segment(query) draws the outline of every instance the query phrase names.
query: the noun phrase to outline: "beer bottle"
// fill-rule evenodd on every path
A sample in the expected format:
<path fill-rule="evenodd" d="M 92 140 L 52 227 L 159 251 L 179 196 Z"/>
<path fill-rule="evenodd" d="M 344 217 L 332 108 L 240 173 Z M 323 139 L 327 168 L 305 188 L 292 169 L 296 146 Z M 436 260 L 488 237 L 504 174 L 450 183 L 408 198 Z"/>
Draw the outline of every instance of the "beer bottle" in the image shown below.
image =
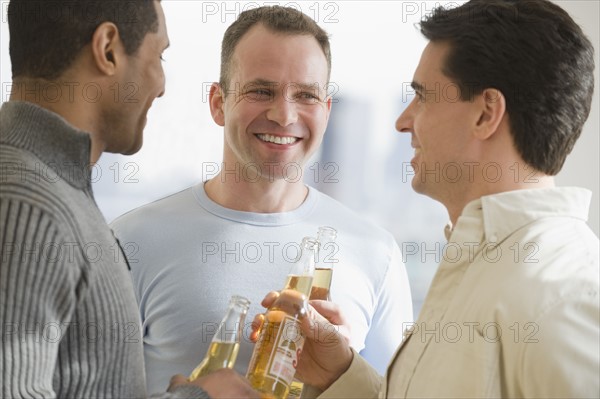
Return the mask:
<path fill-rule="evenodd" d="M 328 226 L 322 226 L 318 228 L 317 240 L 319 243 L 319 250 L 316 263 L 314 276 L 309 299 L 330 300 L 330 288 L 332 279 L 333 267 L 333 260 L 331 259 L 336 253 L 335 241 L 337 237 L 337 230 Z M 294 399 L 303 397 L 304 384 L 295 379 L 291 384 L 287 399 Z"/>
<path fill-rule="evenodd" d="M 228 309 L 215 334 L 212 339 L 210 346 L 204 358 L 198 366 L 194 369 L 189 378 L 190 381 L 208 374 L 216 370 L 223 368 L 233 368 L 238 354 L 240 342 L 244 326 L 244 322 L 250 303 L 249 299 L 239 296 L 232 296 L 229 303 Z"/>
<path fill-rule="evenodd" d="M 293 266 L 285 285 L 278 298 L 267 311 L 265 315 L 265 320 L 256 343 L 246 376 L 254 389 L 276 399 L 285 399 L 288 394 L 290 385 L 294 377 L 300 352 L 304 343 L 304 338 L 300 330 L 300 318 L 305 315 L 308 296 L 310 292 L 314 271 L 315 253 L 319 245 L 315 238 L 305 237 L 302 242 L 300 259 Z"/>
<path fill-rule="evenodd" d="M 313 299 L 330 300 L 330 289 L 332 278 L 334 260 L 332 258 L 335 254 L 335 241 L 337 236 L 337 232 L 334 228 L 327 226 L 323 226 L 318 228 L 318 234 L 317 239 L 319 243 L 319 252 L 318 261 L 315 268 L 315 271 L 309 299 Z"/>

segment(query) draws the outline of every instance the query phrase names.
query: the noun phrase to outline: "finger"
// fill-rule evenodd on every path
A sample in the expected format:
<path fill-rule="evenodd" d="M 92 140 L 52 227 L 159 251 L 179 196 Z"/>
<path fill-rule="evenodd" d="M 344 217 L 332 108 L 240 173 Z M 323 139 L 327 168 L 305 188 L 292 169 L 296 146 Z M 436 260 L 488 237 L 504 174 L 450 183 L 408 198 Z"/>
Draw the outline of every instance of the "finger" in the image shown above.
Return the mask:
<path fill-rule="evenodd" d="M 275 291 L 272 291 L 268 293 L 262 301 L 261 304 L 263 307 L 268 308 L 272 305 L 275 300 L 279 296 L 279 292 Z"/>
<path fill-rule="evenodd" d="M 328 301 L 320 300 L 311 300 L 309 303 L 315 310 L 317 312 L 326 319 L 333 324 L 339 325 L 343 324 L 347 324 L 346 320 L 341 311 L 340 307 L 336 303 Z"/>
<path fill-rule="evenodd" d="M 324 317 L 310 304 L 308 307 L 307 317 L 304 317 L 301 321 L 301 328 L 306 337 L 315 341 L 324 343 L 328 337 L 335 341 L 339 336 L 349 344 L 351 335 L 349 326 L 346 324 L 340 324 L 340 325 L 332 323 Z M 319 301 L 324 303 L 327 301 Z"/>
<path fill-rule="evenodd" d="M 187 377 L 186 377 L 182 375 L 178 374 L 176 375 L 175 375 L 171 378 L 169 386 L 167 390 L 169 392 L 173 389 L 179 385 L 184 384 L 189 382 Z"/>
<path fill-rule="evenodd" d="M 260 333 L 260 332 L 265 320 L 265 315 L 263 314 L 257 314 L 251 324 L 251 328 L 252 330 L 250 334 L 250 339 L 252 342 L 256 342 Z"/>
<path fill-rule="evenodd" d="M 350 343 L 351 333 L 351 328 L 341 311 L 339 305 L 328 301 L 318 300 L 314 300 L 310 301 L 309 310 L 310 312 L 312 307 L 312 310 L 314 319 L 319 321 L 319 318 L 328 322 L 335 326 L 337 333 L 345 339 L 347 343 Z M 323 324 L 321 320 L 321 325 Z"/>
<path fill-rule="evenodd" d="M 320 332 L 327 326 L 332 325 L 322 316 L 309 304 L 308 309 L 305 317 L 300 318 L 300 323 L 301 329 L 307 338 L 317 341 L 319 341 L 320 336 Z"/>

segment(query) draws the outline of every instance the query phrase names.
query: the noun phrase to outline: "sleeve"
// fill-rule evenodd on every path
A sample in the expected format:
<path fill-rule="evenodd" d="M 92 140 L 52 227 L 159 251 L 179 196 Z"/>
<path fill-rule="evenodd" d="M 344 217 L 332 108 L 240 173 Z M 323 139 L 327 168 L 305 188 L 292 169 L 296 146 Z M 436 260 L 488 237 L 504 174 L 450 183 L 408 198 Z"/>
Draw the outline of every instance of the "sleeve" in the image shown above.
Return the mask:
<path fill-rule="evenodd" d="M 169 392 L 165 393 L 155 394 L 150 397 L 152 399 L 188 399 L 192 398 L 197 399 L 211 399 L 211 397 L 203 390 L 199 387 L 192 385 L 182 385 Z"/>
<path fill-rule="evenodd" d="M 412 300 L 407 272 L 403 262 L 401 252 L 397 244 L 393 240 L 390 262 L 385 276 L 380 287 L 377 306 L 369 327 L 369 331 L 365 341 L 365 348 L 359 353 L 383 376 L 392 357 L 402 340 L 402 333 L 407 325 L 412 324 L 413 320 Z"/>
<path fill-rule="evenodd" d="M 575 298 L 565 298 L 532 324 L 527 336 L 521 338 L 524 349 L 523 354 L 522 368 L 518 372 L 519 383 L 524 397 L 596 398 L 600 397 L 600 382 L 598 378 L 600 374 L 600 313 L 597 283 L 596 287 L 583 288 Z"/>
<path fill-rule="evenodd" d="M 65 336 L 64 331 L 73 315 L 77 300 L 86 286 L 81 254 L 68 247 L 73 243 L 50 215 L 37 207 L 15 199 L 0 198 L 0 218 L 2 222 L 0 229 L 0 319 L 2 323 L 1 342 L 0 385 L 2 389 L 2 397 L 18 398 L 25 397 L 56 397 L 52 383 L 60 343 Z"/>
<path fill-rule="evenodd" d="M 359 399 L 377 398 L 383 382 L 383 378 L 370 366 L 368 362 L 355 352 L 351 365 L 346 372 L 318 397 L 320 399 L 350 399 L 354 398 Z"/>

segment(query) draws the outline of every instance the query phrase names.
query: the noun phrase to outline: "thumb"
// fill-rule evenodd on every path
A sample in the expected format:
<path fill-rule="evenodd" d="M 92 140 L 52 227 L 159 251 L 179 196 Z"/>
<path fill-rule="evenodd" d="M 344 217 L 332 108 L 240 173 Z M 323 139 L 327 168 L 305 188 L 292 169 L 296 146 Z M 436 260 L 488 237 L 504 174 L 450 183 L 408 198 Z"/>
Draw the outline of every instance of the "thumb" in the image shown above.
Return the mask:
<path fill-rule="evenodd" d="M 180 385 L 184 384 L 189 383 L 189 382 L 188 378 L 180 374 L 176 374 L 178 375 L 175 375 L 171 378 L 169 387 L 167 391 L 168 392 Z"/>

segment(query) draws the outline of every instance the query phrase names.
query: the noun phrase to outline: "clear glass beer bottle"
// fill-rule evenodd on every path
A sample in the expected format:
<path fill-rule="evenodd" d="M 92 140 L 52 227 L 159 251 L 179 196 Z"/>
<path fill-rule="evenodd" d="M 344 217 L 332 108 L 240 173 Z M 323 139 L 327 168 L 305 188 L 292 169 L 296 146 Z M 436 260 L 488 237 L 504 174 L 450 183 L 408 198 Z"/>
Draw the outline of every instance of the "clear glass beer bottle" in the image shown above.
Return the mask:
<path fill-rule="evenodd" d="M 328 226 L 323 226 L 318 228 L 318 234 L 317 239 L 319 243 L 319 252 L 309 299 L 313 299 L 330 300 L 330 290 L 333 273 L 333 265 L 335 262 L 335 256 L 337 252 L 335 241 L 337 237 L 337 230 Z"/>
<path fill-rule="evenodd" d="M 334 258 L 337 252 L 335 241 L 337 237 L 337 230 L 328 226 L 322 226 L 318 228 L 317 240 L 319 243 L 319 249 L 315 267 L 315 271 L 312 283 L 309 299 L 331 300 L 330 290 L 333 274 L 333 265 L 336 261 Z M 302 397 L 305 388 L 303 383 L 295 379 L 291 385 L 287 399 L 293 399 Z"/>
<path fill-rule="evenodd" d="M 208 374 L 216 370 L 223 368 L 233 368 L 236 360 L 243 331 L 245 318 L 250 304 L 249 300 L 240 296 L 232 296 L 229 302 L 228 309 L 215 334 L 212 339 L 210 346 L 204 358 L 198 366 L 194 369 L 189 378 L 190 381 Z"/>
<path fill-rule="evenodd" d="M 290 385 L 294 377 L 297 365 L 298 357 L 301 352 L 304 342 L 304 338 L 300 330 L 300 319 L 305 315 L 307 302 L 311 287 L 314 272 L 315 256 L 319 244 L 315 238 L 305 237 L 302 242 L 300 259 L 293 266 L 285 285 L 278 298 L 268 310 L 255 347 L 253 353 L 246 376 L 254 388 L 267 396 L 277 399 L 283 399 L 287 397 Z"/>

